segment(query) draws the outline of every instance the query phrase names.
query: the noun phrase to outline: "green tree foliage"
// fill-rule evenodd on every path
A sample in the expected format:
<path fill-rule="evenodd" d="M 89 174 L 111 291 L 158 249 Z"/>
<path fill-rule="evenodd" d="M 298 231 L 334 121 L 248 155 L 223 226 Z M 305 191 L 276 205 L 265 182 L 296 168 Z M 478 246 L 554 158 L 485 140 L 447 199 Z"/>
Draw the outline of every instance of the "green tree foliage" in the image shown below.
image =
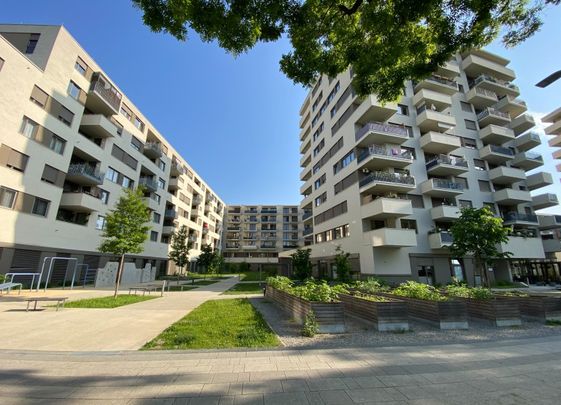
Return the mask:
<path fill-rule="evenodd" d="M 466 256 L 474 256 L 476 270 L 481 274 L 483 283 L 489 287 L 487 269 L 487 263 L 493 259 L 508 258 L 513 254 L 509 252 L 499 252 L 498 248 L 499 244 L 508 242 L 508 238 L 509 228 L 503 226 L 503 220 L 494 216 L 492 212 L 486 207 L 481 208 L 463 208 L 459 219 L 455 221 L 450 229 L 451 234 L 453 238 L 453 242 L 449 249 L 454 256 L 462 258 Z"/>
<path fill-rule="evenodd" d="M 117 296 L 119 286 L 122 275 L 124 265 L 125 255 L 131 253 L 141 253 L 143 250 L 143 244 L 147 238 L 147 233 L 151 228 L 145 224 L 150 220 L 150 213 L 143 200 L 143 193 L 141 189 L 131 190 L 125 188 L 125 195 L 121 196 L 118 201 L 115 208 L 106 217 L 106 225 L 102 235 L 104 239 L 99 248 L 99 251 L 120 256 L 120 260 L 116 278 L 115 291 L 114 295 Z"/>
<path fill-rule="evenodd" d="M 144 23 L 155 32 L 167 32 L 180 40 L 186 40 L 189 30 L 196 31 L 205 42 L 216 41 L 222 48 L 235 55 L 248 51 L 260 42 L 272 42 L 286 35 L 292 43 L 292 50 L 281 57 L 280 68 L 293 81 L 309 86 L 323 73 L 332 77 L 349 67 L 353 66 L 355 90 L 361 95 L 375 93 L 382 101 L 392 101 L 400 97 L 405 79 L 420 80 L 434 72 L 457 52 L 487 45 L 502 33 L 505 46 L 513 46 L 530 37 L 542 25 L 541 14 L 546 4 L 558 5 L 561 0 L 491 0 L 483 1 L 461 0 L 303 0 L 133 0 L 134 5 L 142 10 Z"/>
<path fill-rule="evenodd" d="M 197 264 L 203 267 L 205 273 L 209 272 L 212 270 L 211 268 L 216 259 L 215 258 L 215 252 L 210 244 L 206 244 L 201 247 L 201 253 L 197 260 Z"/>
<path fill-rule="evenodd" d="M 180 275 L 183 271 L 183 268 L 187 266 L 189 262 L 189 252 L 192 245 L 188 238 L 188 229 L 184 224 L 177 231 L 173 233 L 172 238 L 172 242 L 170 246 L 169 258 L 180 268 Z"/>
<path fill-rule="evenodd" d="M 293 271 L 294 277 L 300 280 L 304 280 L 312 276 L 312 265 L 310 259 L 311 249 L 297 249 L 297 251 L 291 255 L 292 259 Z"/>
<path fill-rule="evenodd" d="M 350 274 L 351 266 L 349 260 L 350 253 L 343 251 L 339 245 L 336 250 L 335 262 L 337 274 L 337 280 L 344 283 L 350 281 Z"/>

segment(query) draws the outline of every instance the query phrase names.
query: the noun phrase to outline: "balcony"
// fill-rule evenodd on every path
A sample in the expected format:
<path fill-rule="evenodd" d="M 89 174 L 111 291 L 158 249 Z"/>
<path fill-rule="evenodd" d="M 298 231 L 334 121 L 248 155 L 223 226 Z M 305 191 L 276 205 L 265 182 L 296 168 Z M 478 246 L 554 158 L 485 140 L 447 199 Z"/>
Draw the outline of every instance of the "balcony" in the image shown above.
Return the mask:
<path fill-rule="evenodd" d="M 548 135 L 561 135 L 561 120 L 560 120 L 545 128 L 545 133 Z"/>
<path fill-rule="evenodd" d="M 429 232 L 428 237 L 429 244 L 430 248 L 436 250 L 441 249 L 445 249 L 450 246 L 453 242 L 452 234 L 446 231 L 441 231 L 437 232 Z"/>
<path fill-rule="evenodd" d="M 511 149 L 504 147 L 491 144 L 485 146 L 479 150 L 480 155 L 481 159 L 485 160 L 495 165 L 499 165 L 505 162 L 514 158 L 514 153 Z"/>
<path fill-rule="evenodd" d="M 108 116 L 115 115 L 119 113 L 122 95 L 100 72 L 97 72 L 92 75 L 91 83 L 86 102 L 86 108 L 95 113 L 99 113 Z"/>
<path fill-rule="evenodd" d="M 105 138 L 114 137 L 118 136 L 117 127 L 107 118 L 101 114 L 84 114 L 81 121 L 79 131 L 84 134 L 92 138 Z"/>
<path fill-rule="evenodd" d="M 509 114 L 500 111 L 490 107 L 489 107 L 478 113 L 477 118 L 480 128 L 482 128 L 488 125 L 498 125 L 500 126 L 509 124 L 511 120 Z"/>
<path fill-rule="evenodd" d="M 364 243 L 371 246 L 376 247 L 398 248 L 407 247 L 412 247 L 417 246 L 417 240 L 415 230 L 390 228 L 380 228 L 364 233 Z"/>
<path fill-rule="evenodd" d="M 162 234 L 166 235 L 170 235 L 174 234 L 176 227 L 172 225 L 168 226 L 163 226 L 162 229 Z"/>
<path fill-rule="evenodd" d="M 552 238 L 550 239 L 542 239 L 542 243 L 545 254 L 554 254 L 561 251 L 561 240 L 560 240 L 556 238 Z"/>
<path fill-rule="evenodd" d="M 519 152 L 514 158 L 511 162 L 512 166 L 520 168 L 526 170 L 526 171 L 534 169 L 543 165 L 543 157 L 537 153 L 529 152 Z"/>
<path fill-rule="evenodd" d="M 548 141 L 549 146 L 554 147 L 561 147 L 561 135 L 557 135 L 557 136 L 553 138 Z M 560 122 L 561 124 L 561 121 Z"/>
<path fill-rule="evenodd" d="M 504 215 L 503 220 L 504 225 L 538 225 L 538 220 L 537 215 L 515 212 L 509 212 Z"/>
<path fill-rule="evenodd" d="M 308 226 L 304 226 L 303 232 L 303 236 L 305 236 L 313 234 L 313 227 Z"/>
<path fill-rule="evenodd" d="M 553 177 L 551 173 L 545 172 L 538 172 L 540 173 L 535 173 L 527 176 L 526 183 L 527 188 L 531 191 L 553 184 Z"/>
<path fill-rule="evenodd" d="M 498 246 L 498 251 L 502 253 L 508 252 L 513 254 L 509 257 L 513 259 L 522 258 L 528 259 L 533 258 L 539 259 L 545 257 L 541 238 L 530 236 L 508 236 L 508 243 L 503 243 Z"/>
<path fill-rule="evenodd" d="M 157 201 L 149 197 L 144 197 L 143 200 L 144 204 L 146 205 L 149 210 L 154 211 L 159 211 L 160 209 L 160 203 Z"/>
<path fill-rule="evenodd" d="M 552 193 L 546 193 L 532 197 L 532 207 L 536 210 L 540 210 L 546 208 L 553 207 L 559 205 L 559 203 L 557 195 Z"/>
<path fill-rule="evenodd" d="M 510 188 L 504 188 L 504 189 L 493 192 L 493 197 L 495 202 L 500 204 L 509 205 L 514 205 L 531 202 L 532 198 L 529 192 L 524 190 L 517 190 Z"/>
<path fill-rule="evenodd" d="M 175 176 L 179 176 L 185 173 L 185 169 L 184 168 L 178 160 L 174 159 L 172 159 L 170 167 L 170 175 Z"/>
<path fill-rule="evenodd" d="M 495 105 L 498 101 L 498 97 L 496 93 L 490 90 L 478 87 L 474 87 L 467 92 L 466 97 L 467 101 L 472 104 L 477 108 L 480 109 L 488 107 Z"/>
<path fill-rule="evenodd" d="M 400 147 L 391 148 L 387 148 L 383 146 L 376 145 L 372 145 L 367 149 L 363 150 L 357 157 L 357 168 L 367 168 L 371 170 L 381 169 L 389 167 L 404 168 L 412 163 L 413 159 L 410 151 L 401 149 Z"/>
<path fill-rule="evenodd" d="M 92 166 L 85 164 L 71 164 L 67 172 L 66 176 L 66 180 L 82 185 L 101 185 L 103 182 L 104 174 L 100 172 Z"/>
<path fill-rule="evenodd" d="M 456 206 L 448 205 L 442 205 L 434 207 L 430 210 L 431 214 L 432 221 L 447 222 L 451 222 L 459 219 L 460 215 L 460 208 Z"/>
<path fill-rule="evenodd" d="M 481 50 L 474 50 L 462 60 L 462 67 L 466 74 L 473 76 L 484 74 L 488 74 L 502 80 L 511 81 L 516 78 L 514 71 L 506 67 L 508 60 Z"/>
<path fill-rule="evenodd" d="M 174 191 L 174 190 L 178 190 L 180 187 L 179 177 L 171 177 L 169 180 L 168 185 L 168 189 Z"/>
<path fill-rule="evenodd" d="M 398 218 L 408 216 L 413 214 L 411 201 L 409 200 L 397 198 L 389 198 L 381 197 L 374 200 L 361 206 L 361 215 L 363 219 L 369 218 L 374 219 Z"/>
<path fill-rule="evenodd" d="M 417 93 L 422 89 L 429 90 L 449 95 L 452 95 L 458 92 L 458 84 L 454 81 L 442 76 L 433 75 L 420 82 L 414 85 L 414 92 Z"/>
<path fill-rule="evenodd" d="M 408 139 L 408 134 L 407 129 L 403 126 L 401 126 L 376 122 L 370 122 L 366 124 L 356 133 L 355 138 L 359 146 L 368 146 L 374 144 L 383 144 L 387 143 L 392 144 L 401 144 Z"/>
<path fill-rule="evenodd" d="M 495 93 L 500 97 L 507 95 L 515 97 L 519 96 L 520 92 L 519 88 L 515 85 L 507 81 L 500 80 L 494 77 L 487 75 L 480 75 L 474 80 L 469 84 L 470 88 L 477 87 L 483 88 L 491 91 Z"/>
<path fill-rule="evenodd" d="M 301 157 L 300 162 L 300 167 L 306 168 L 311 162 L 311 151 L 309 151 L 309 152 Z"/>
<path fill-rule="evenodd" d="M 178 214 L 176 210 L 174 209 L 166 209 L 164 213 L 164 218 L 169 219 L 176 219 L 178 218 Z"/>
<path fill-rule="evenodd" d="M 376 192 L 407 192 L 415 189 L 416 185 L 414 177 L 404 174 L 385 172 L 387 171 L 376 171 L 368 174 L 359 181 L 359 188 L 361 193 Z"/>
<path fill-rule="evenodd" d="M 426 163 L 426 169 L 429 174 L 438 176 L 459 175 L 468 171 L 469 170 L 467 161 L 464 159 L 459 157 L 443 155 L 439 155 Z"/>
<path fill-rule="evenodd" d="M 311 167 L 305 167 L 300 173 L 300 180 L 305 182 L 311 178 L 312 172 Z"/>
<path fill-rule="evenodd" d="M 536 147 L 541 144 L 541 140 L 539 134 L 534 132 L 530 132 L 517 137 L 515 140 L 514 146 L 520 151 L 527 151 Z"/>
<path fill-rule="evenodd" d="M 452 61 L 445 62 L 442 66 L 441 66 L 437 69 L 437 73 L 441 76 L 446 78 L 450 78 L 452 79 L 460 75 L 460 70 L 459 66 L 455 60 Z"/>
<path fill-rule="evenodd" d="M 313 212 L 311 211 L 307 211 L 309 212 L 304 212 L 303 217 L 302 215 L 302 220 L 305 221 L 311 218 L 312 218 L 313 214 Z"/>
<path fill-rule="evenodd" d="M 355 122 L 362 124 L 366 124 L 370 122 L 386 122 L 390 117 L 396 113 L 397 109 L 397 103 L 390 102 L 382 105 L 374 95 L 370 95 L 358 100 L 362 102 L 360 104 L 352 115 L 358 117 Z"/>
<path fill-rule="evenodd" d="M 432 131 L 439 132 L 443 132 L 447 130 L 456 126 L 456 119 L 452 116 L 447 113 L 431 110 L 425 108 L 425 109 L 417 113 L 416 123 L 419 127 L 422 133 Z"/>
<path fill-rule="evenodd" d="M 158 190 L 158 183 L 154 179 L 147 177 L 141 177 L 139 180 L 139 185 L 144 187 L 147 191 L 153 192 L 157 192 Z"/>
<path fill-rule="evenodd" d="M 78 212 L 100 212 L 102 209 L 102 203 L 98 196 L 89 193 L 81 192 L 68 192 L 64 191 L 61 198 L 59 207 L 63 208 Z"/>
<path fill-rule="evenodd" d="M 421 183 L 421 191 L 423 194 L 435 197 L 452 198 L 458 195 L 463 194 L 464 191 L 463 184 L 447 180 L 433 178 Z"/>
<path fill-rule="evenodd" d="M 561 215 L 541 215 L 539 216 L 538 217 L 539 225 L 540 229 L 557 229 L 561 228 Z"/>
<path fill-rule="evenodd" d="M 501 98 L 493 107 L 496 109 L 509 114 L 512 117 L 516 117 L 523 113 L 527 111 L 527 107 L 526 103 L 522 100 L 512 96 L 506 95 Z"/>
<path fill-rule="evenodd" d="M 157 142 L 146 142 L 143 147 L 143 154 L 149 158 L 150 159 L 155 159 L 159 158 L 163 156 L 163 152 L 161 143 Z"/>
<path fill-rule="evenodd" d="M 452 102 L 450 95 L 444 94 L 434 91 L 426 89 L 421 89 L 413 96 L 413 103 L 415 107 L 419 107 L 422 105 L 427 105 L 432 106 L 433 104 L 435 108 L 440 111 L 447 108 L 451 106 Z"/>
<path fill-rule="evenodd" d="M 300 152 L 301 154 L 305 154 L 311 147 L 311 138 L 307 138 L 305 142 L 302 142 L 300 148 Z"/>
<path fill-rule="evenodd" d="M 526 175 L 524 171 L 513 167 L 499 166 L 489 171 L 489 178 L 493 183 L 498 184 L 511 184 L 515 182 L 522 181 L 526 179 Z"/>
<path fill-rule="evenodd" d="M 195 195 L 197 196 L 194 196 L 192 201 L 192 205 L 195 206 L 202 204 L 203 200 L 201 196 L 199 195 Z"/>
<path fill-rule="evenodd" d="M 480 129 L 479 134 L 481 141 L 485 144 L 493 144 L 500 145 L 515 139 L 515 133 L 510 129 L 502 126 L 492 125 L 488 125 Z"/>
<path fill-rule="evenodd" d="M 519 135 L 534 127 L 535 125 L 535 121 L 532 115 L 525 113 L 513 119 L 510 124 L 510 128 L 513 130 L 516 135 Z"/>
<path fill-rule="evenodd" d="M 444 133 L 429 131 L 421 136 L 420 141 L 420 145 L 424 152 L 435 154 L 445 154 L 450 152 L 460 147 L 461 147 L 461 142 L 459 137 L 452 135 Z"/>

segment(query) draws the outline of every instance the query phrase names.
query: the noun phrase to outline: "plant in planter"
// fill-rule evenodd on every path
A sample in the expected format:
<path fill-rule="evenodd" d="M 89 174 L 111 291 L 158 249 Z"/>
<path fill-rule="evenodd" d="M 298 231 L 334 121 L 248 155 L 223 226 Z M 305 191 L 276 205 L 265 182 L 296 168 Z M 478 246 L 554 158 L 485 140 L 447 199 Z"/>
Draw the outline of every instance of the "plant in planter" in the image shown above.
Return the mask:
<path fill-rule="evenodd" d="M 369 278 L 365 281 L 357 281 L 354 285 L 355 289 L 362 293 L 369 294 L 375 294 L 381 292 L 385 292 L 389 291 L 389 287 L 379 280 L 375 278 Z"/>
<path fill-rule="evenodd" d="M 451 285 L 446 288 L 446 291 L 450 296 L 464 298 L 468 298 L 480 300 L 487 300 L 493 298 L 493 294 L 492 291 L 486 288 L 478 287 L 471 288 L 471 287 L 455 285 Z"/>
<path fill-rule="evenodd" d="M 400 284 L 397 288 L 392 291 L 392 294 L 406 297 L 424 300 L 433 301 L 445 301 L 449 299 L 440 293 L 437 289 L 429 285 L 412 281 L 407 281 L 407 282 Z"/>
<path fill-rule="evenodd" d="M 314 337 L 318 332 L 319 334 L 319 325 L 315 316 L 314 312 L 311 309 L 306 315 L 306 316 L 304 320 L 302 331 L 302 335 L 308 337 Z"/>

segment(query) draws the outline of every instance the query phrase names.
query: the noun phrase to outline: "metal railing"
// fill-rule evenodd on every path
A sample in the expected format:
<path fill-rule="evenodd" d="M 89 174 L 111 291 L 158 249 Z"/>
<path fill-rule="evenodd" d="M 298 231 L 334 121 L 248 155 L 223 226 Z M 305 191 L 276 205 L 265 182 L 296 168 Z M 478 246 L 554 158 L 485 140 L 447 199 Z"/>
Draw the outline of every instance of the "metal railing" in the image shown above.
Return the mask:
<path fill-rule="evenodd" d="M 514 156 L 514 152 L 510 149 L 505 147 L 494 145 L 489 145 L 492 152 L 499 153 L 511 156 Z"/>
<path fill-rule="evenodd" d="M 475 89 L 475 93 L 478 94 L 493 98 L 499 100 L 498 96 L 495 92 L 485 89 L 477 87 Z"/>
<path fill-rule="evenodd" d="M 357 159 L 358 163 L 371 156 L 381 156 L 397 158 L 397 159 L 412 160 L 412 155 L 410 151 L 398 148 L 387 148 L 383 146 L 376 145 L 372 145 L 360 153 Z"/>
<path fill-rule="evenodd" d="M 304 236 L 309 235 L 313 233 L 313 227 L 305 227 L 303 231 L 303 234 Z"/>
<path fill-rule="evenodd" d="M 78 175 L 85 176 L 91 178 L 95 180 L 101 184 L 103 181 L 103 173 L 102 173 L 93 167 L 86 164 L 71 164 L 68 170 L 67 175 Z"/>
<path fill-rule="evenodd" d="M 139 180 L 139 185 L 145 186 L 147 188 L 153 190 L 157 190 L 158 188 L 158 183 L 154 180 L 150 178 L 146 177 L 141 177 Z"/>
<path fill-rule="evenodd" d="M 143 151 L 153 151 L 159 154 L 161 154 L 163 153 L 162 146 L 159 142 L 148 142 L 144 144 Z"/>
<path fill-rule="evenodd" d="M 369 122 L 362 127 L 355 135 L 356 142 L 369 132 L 375 132 L 402 137 L 404 138 L 408 138 L 408 133 L 406 128 L 398 125 L 386 124 L 378 122 Z"/>
<path fill-rule="evenodd" d="M 444 155 L 439 155 L 439 156 L 429 161 L 426 165 L 427 170 L 431 168 L 440 164 L 445 164 L 454 166 L 468 168 L 468 163 L 464 158 Z"/>
<path fill-rule="evenodd" d="M 458 85 L 456 82 L 441 76 L 435 75 L 431 75 L 425 80 L 436 82 L 442 84 L 458 89 Z"/>
<path fill-rule="evenodd" d="M 305 220 L 311 217 L 314 214 L 311 212 L 305 212 L 303 215 L 303 220 Z"/>
<path fill-rule="evenodd" d="M 465 186 L 461 183 L 457 183 L 452 181 L 441 179 L 431 179 L 434 187 L 437 188 L 443 189 L 456 190 L 463 191 Z"/>
<path fill-rule="evenodd" d="M 507 119 L 510 119 L 510 115 L 507 113 L 502 112 L 496 109 L 491 107 L 487 107 L 477 115 L 477 120 L 481 120 L 491 115 Z"/>
<path fill-rule="evenodd" d="M 518 221 L 530 222 L 534 223 L 538 223 L 538 219 L 537 216 L 538 215 L 515 212 L 509 212 L 505 214 L 504 218 L 503 218 L 505 222 Z"/>
<path fill-rule="evenodd" d="M 402 184 L 411 185 L 415 186 L 415 181 L 414 177 L 405 174 L 393 173 L 382 171 L 376 171 L 370 173 L 359 181 L 359 187 L 362 187 L 373 182 L 380 182 Z"/>
<path fill-rule="evenodd" d="M 496 78 L 488 75 L 483 74 L 479 76 L 476 79 L 469 83 L 470 87 L 472 87 L 484 81 L 488 81 L 491 82 L 510 88 L 514 90 L 519 91 L 519 87 L 509 82 L 503 81 Z"/>
<path fill-rule="evenodd" d="M 94 74 L 91 82 L 90 91 L 95 91 L 99 95 L 109 104 L 117 111 L 119 111 L 122 97 L 121 93 L 100 73 L 98 72 Z"/>

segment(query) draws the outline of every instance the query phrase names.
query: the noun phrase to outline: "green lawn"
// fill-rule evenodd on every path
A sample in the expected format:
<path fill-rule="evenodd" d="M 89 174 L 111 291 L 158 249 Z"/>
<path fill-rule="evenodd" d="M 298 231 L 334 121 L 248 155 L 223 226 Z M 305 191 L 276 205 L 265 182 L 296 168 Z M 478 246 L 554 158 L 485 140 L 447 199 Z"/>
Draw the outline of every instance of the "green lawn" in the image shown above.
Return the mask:
<path fill-rule="evenodd" d="M 260 273 L 255 271 L 249 271 L 251 272 L 246 272 L 241 274 L 242 276 L 242 281 L 260 281 Z M 261 272 L 261 281 L 265 281 L 268 276 L 269 275 L 265 272 Z"/>
<path fill-rule="evenodd" d="M 279 339 L 270 329 L 261 316 L 247 299 L 226 299 L 205 302 L 179 321 L 172 325 L 154 339 L 146 344 L 142 349 L 208 349 L 231 348 L 258 348 L 279 346 Z"/>
<path fill-rule="evenodd" d="M 115 298 L 111 296 L 97 298 L 85 299 L 74 301 L 69 302 L 65 304 L 65 308 L 113 308 L 136 303 L 152 299 L 158 298 L 160 296 L 140 295 L 126 295 L 122 294 L 124 295 L 119 295 Z"/>
<path fill-rule="evenodd" d="M 263 294 L 263 288 L 261 283 L 257 282 L 255 283 L 239 283 L 235 285 L 231 288 L 222 294 L 228 295 L 241 294 Z"/>

